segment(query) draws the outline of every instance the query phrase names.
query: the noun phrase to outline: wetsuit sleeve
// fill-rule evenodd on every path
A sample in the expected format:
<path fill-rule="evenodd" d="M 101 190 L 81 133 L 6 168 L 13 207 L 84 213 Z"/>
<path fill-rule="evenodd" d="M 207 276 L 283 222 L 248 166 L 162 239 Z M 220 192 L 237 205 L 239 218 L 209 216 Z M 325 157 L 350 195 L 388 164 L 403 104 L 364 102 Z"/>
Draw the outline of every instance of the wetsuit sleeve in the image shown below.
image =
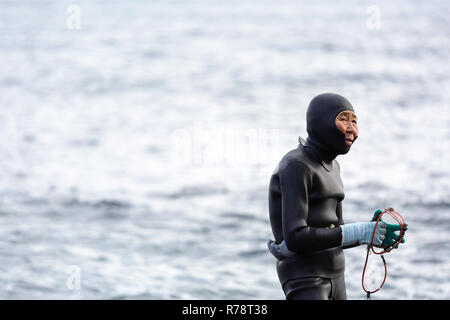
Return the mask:
<path fill-rule="evenodd" d="M 338 224 L 341 225 L 345 224 L 344 223 L 342 216 L 342 201 L 340 201 L 337 203 L 336 210 L 336 215 L 338 220 Z"/>
<path fill-rule="evenodd" d="M 281 195 L 282 195 L 282 223 L 284 240 L 289 249 L 298 253 L 312 252 L 340 246 L 342 240 L 341 227 L 328 229 L 311 227 L 307 225 L 308 211 L 308 195 L 312 185 L 312 174 L 309 168 L 299 161 L 291 161 L 286 167 L 279 171 Z"/>
<path fill-rule="evenodd" d="M 344 220 L 342 218 L 342 201 L 339 201 L 336 208 L 336 214 L 338 218 L 339 224 L 340 226 L 344 224 Z M 342 249 L 348 249 L 353 248 L 359 246 L 359 243 L 353 243 L 355 244 L 350 244 L 346 246 L 342 246 Z"/>
<path fill-rule="evenodd" d="M 343 225 L 344 223 L 342 216 L 342 202 L 338 202 L 336 210 L 337 218 L 338 216 L 339 225 Z M 352 248 L 360 245 L 358 244 L 360 243 L 357 243 L 353 244 L 341 247 L 344 249 Z"/>

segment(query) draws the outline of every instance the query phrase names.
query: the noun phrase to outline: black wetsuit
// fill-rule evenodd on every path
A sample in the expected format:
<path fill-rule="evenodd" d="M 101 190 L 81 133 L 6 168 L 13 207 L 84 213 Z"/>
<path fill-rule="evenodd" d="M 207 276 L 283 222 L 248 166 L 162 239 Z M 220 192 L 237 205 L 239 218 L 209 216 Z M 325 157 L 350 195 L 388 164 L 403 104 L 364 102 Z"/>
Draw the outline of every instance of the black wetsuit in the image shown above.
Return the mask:
<path fill-rule="evenodd" d="M 308 136 L 307 141 L 302 140 L 298 147 L 285 155 L 271 177 L 269 189 L 269 201 L 270 221 L 275 241 L 278 245 L 284 240 L 288 248 L 298 254 L 293 257 L 277 261 L 277 273 L 287 299 L 346 299 L 344 275 L 345 260 L 341 244 L 342 240 L 341 228 L 339 226 L 343 224 L 342 213 L 342 202 L 344 194 L 339 165 L 335 159 L 337 155 L 347 153 L 350 148 L 345 143 L 345 136 L 335 127 L 335 117 L 343 110 L 353 110 L 351 104 L 343 97 L 333 94 L 322 94 L 313 99 L 308 107 L 307 118 L 307 126 Z"/>

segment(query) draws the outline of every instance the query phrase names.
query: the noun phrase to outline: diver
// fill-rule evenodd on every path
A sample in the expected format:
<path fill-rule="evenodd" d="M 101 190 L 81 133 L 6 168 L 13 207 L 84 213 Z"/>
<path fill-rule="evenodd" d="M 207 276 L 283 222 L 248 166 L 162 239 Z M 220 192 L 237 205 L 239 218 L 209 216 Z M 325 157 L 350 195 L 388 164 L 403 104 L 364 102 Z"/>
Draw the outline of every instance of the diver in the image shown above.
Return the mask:
<path fill-rule="evenodd" d="M 300 137 L 298 147 L 284 155 L 271 177 L 269 187 L 269 214 L 274 240 L 268 240 L 269 251 L 277 258 L 277 274 L 287 300 L 325 300 L 332 299 L 341 300 L 347 298 L 344 275 L 345 263 L 343 249 L 371 243 L 372 237 L 374 246 L 385 246 L 395 242 L 397 226 L 380 221 L 375 229 L 375 222 L 364 222 L 344 224 L 342 213 L 342 204 L 344 193 L 337 156 L 348 153 L 358 136 L 357 118 L 352 104 L 340 94 L 324 93 L 313 98 L 308 107 L 306 116 L 308 137 L 306 141 Z"/>

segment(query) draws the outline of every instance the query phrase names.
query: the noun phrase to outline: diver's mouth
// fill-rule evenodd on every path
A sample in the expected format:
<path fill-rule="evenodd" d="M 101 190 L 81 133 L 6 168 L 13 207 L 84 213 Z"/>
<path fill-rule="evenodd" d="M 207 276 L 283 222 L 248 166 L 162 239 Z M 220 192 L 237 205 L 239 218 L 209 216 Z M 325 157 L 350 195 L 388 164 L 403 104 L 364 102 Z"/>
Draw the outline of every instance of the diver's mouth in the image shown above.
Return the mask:
<path fill-rule="evenodd" d="M 346 137 L 345 142 L 347 146 L 351 146 L 352 145 L 354 140 L 352 139 L 347 138 Z"/>

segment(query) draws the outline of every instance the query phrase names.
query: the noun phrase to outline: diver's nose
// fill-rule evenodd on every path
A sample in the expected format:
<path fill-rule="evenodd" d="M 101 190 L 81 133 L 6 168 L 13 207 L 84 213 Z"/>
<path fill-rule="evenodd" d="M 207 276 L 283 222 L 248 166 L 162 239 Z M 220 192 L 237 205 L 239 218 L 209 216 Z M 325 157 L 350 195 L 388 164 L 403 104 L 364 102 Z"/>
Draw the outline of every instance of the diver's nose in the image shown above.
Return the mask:
<path fill-rule="evenodd" d="M 357 125 L 354 123 L 350 121 L 349 120 L 349 125 L 347 127 L 347 131 L 348 133 L 352 133 L 356 132 L 357 128 Z"/>

